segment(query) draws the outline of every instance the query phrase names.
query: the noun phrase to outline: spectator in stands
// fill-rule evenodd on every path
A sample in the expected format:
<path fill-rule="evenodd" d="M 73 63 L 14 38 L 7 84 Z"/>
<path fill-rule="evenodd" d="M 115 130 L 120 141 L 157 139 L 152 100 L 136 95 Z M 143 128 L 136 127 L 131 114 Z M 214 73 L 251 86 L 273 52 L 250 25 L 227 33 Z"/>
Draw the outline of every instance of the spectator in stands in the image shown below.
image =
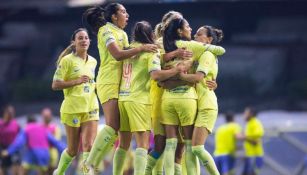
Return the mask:
<path fill-rule="evenodd" d="M 43 125 L 57 140 L 61 140 L 61 132 L 59 127 L 54 123 L 52 123 L 52 118 L 53 116 L 52 111 L 50 108 L 46 107 L 47 108 L 43 108 L 41 112 L 41 116 L 43 120 Z M 54 147 L 50 147 L 49 149 L 50 159 L 48 169 L 48 174 L 52 174 L 52 173 L 56 167 L 58 162 L 59 156 L 57 151 Z"/>
<path fill-rule="evenodd" d="M 235 155 L 237 147 L 237 139 L 239 139 L 241 135 L 241 129 L 240 125 L 235 122 L 234 119 L 234 115 L 231 113 L 226 113 L 225 116 L 226 123 L 222 125 L 216 130 L 215 139 L 215 149 L 214 154 L 215 158 L 214 158 L 218 169 L 221 175 L 233 175 L 234 173 L 235 159 Z"/>
<path fill-rule="evenodd" d="M 20 128 L 16 120 L 14 119 L 15 115 L 15 110 L 13 106 L 11 105 L 7 105 L 4 109 L 3 119 L 0 119 L 0 151 L 8 148 L 11 143 L 13 142 L 17 135 L 20 129 Z M 11 174 L 14 175 L 20 174 L 21 169 L 20 164 L 20 155 L 17 151 L 16 153 L 6 157 L 2 158 L 0 158 L 0 166 L 1 164 L 0 171 L 0 175 L 3 173 L 4 175 L 9 174 L 9 169 L 11 169 Z"/>
<path fill-rule="evenodd" d="M 242 175 L 258 175 L 261 167 L 262 167 L 263 163 L 263 154 L 264 154 L 262 142 L 262 138 L 264 134 L 264 130 L 261 122 L 256 117 L 257 113 L 255 109 L 251 107 L 247 107 L 245 110 L 244 114 L 244 118 L 246 122 L 245 130 L 244 132 L 244 136 L 241 137 L 242 140 L 244 140 L 245 160 L 243 171 Z"/>
<path fill-rule="evenodd" d="M 64 50 L 59 57 L 58 62 L 58 66 L 53 79 L 52 88 L 54 90 L 63 90 L 64 94 L 64 99 L 60 110 L 61 116 L 61 122 L 64 124 L 67 136 L 67 149 L 62 154 L 57 168 L 54 172 L 54 175 L 63 175 L 71 163 L 73 158 L 78 154 L 78 146 L 80 142 L 80 138 L 82 138 L 82 146 L 83 154 L 82 158 L 85 160 L 88 156 L 97 133 L 97 129 L 99 117 L 99 106 L 97 97 L 95 91 L 96 86 L 95 79 L 95 71 L 97 63 L 96 59 L 89 55 L 87 51 L 90 45 L 90 41 L 87 30 L 83 28 L 78 28 L 73 34 L 71 38 L 71 45 Z"/>
<path fill-rule="evenodd" d="M 13 155 L 16 151 L 20 150 L 26 144 L 28 149 L 23 158 L 22 164 L 23 170 L 23 174 L 25 175 L 29 174 L 29 170 L 37 170 L 40 175 L 46 175 L 50 158 L 49 151 L 49 143 L 57 148 L 59 152 L 63 151 L 66 145 L 56 140 L 49 131 L 48 131 L 40 124 L 36 122 L 36 117 L 29 115 L 27 118 L 27 124 L 24 129 L 19 132 L 16 138 L 12 144 L 5 150 L 1 151 L 1 157 L 5 157 Z"/>

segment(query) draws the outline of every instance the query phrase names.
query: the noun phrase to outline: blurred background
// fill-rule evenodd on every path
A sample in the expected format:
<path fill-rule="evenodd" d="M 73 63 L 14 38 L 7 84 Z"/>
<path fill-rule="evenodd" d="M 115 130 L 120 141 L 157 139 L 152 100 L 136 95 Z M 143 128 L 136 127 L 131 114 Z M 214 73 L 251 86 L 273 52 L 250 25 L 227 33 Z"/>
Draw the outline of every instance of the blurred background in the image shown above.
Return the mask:
<path fill-rule="evenodd" d="M 259 117 L 264 125 L 266 132 L 264 141 L 265 149 L 265 166 L 261 175 L 286 175 L 307 174 L 303 168 L 307 161 L 303 161 L 307 151 L 307 60 L 306 56 L 307 46 L 307 1 L 285 0 L 148 0 L 123 0 L 116 1 L 124 4 L 130 16 L 128 25 L 125 30 L 130 36 L 132 26 L 136 21 L 145 20 L 150 22 L 153 26 L 157 24 L 165 13 L 171 10 L 175 10 L 181 12 L 191 25 L 193 35 L 199 26 L 206 25 L 211 25 L 223 30 L 225 37 L 221 45 L 226 49 L 226 54 L 220 58 L 217 95 L 221 114 L 230 110 L 235 112 L 239 122 L 243 123 L 240 116 L 246 106 L 255 106 L 260 112 Z M 84 26 L 81 17 L 86 8 L 96 3 L 104 4 L 105 0 L 0 0 L 0 107 L 10 104 L 15 106 L 17 118 L 21 121 L 23 116 L 39 112 L 44 107 L 50 107 L 56 116 L 59 115 L 59 108 L 64 95 L 60 92 L 51 91 L 51 84 L 55 68 L 55 63 L 60 52 L 69 44 L 70 36 L 75 29 Z M 89 53 L 99 59 L 95 36 L 91 36 L 92 41 Z M 210 151 L 214 148 L 213 136 L 207 144 Z M 223 122 L 223 118 L 219 117 L 217 127 Z M 240 163 L 237 168 L 240 172 Z"/>

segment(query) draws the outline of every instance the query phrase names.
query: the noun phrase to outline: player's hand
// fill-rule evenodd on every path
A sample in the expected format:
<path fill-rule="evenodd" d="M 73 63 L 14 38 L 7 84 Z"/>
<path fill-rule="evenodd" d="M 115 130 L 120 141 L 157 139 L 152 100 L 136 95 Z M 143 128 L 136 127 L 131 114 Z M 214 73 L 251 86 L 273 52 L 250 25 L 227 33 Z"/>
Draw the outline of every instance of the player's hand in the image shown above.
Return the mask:
<path fill-rule="evenodd" d="M 216 90 L 218 85 L 217 84 L 215 80 L 210 81 L 212 80 L 208 80 L 207 79 L 206 84 L 210 91 L 211 90 Z"/>
<path fill-rule="evenodd" d="M 89 82 L 90 78 L 86 75 L 83 75 L 76 80 L 76 84 L 79 85 L 83 83 Z"/>
<path fill-rule="evenodd" d="M 186 73 L 187 71 L 187 67 L 183 64 L 177 64 L 176 69 L 178 72 L 179 73 Z"/>
<path fill-rule="evenodd" d="M 7 150 L 3 150 L 1 153 L 1 157 L 7 157 L 9 155 Z"/>
<path fill-rule="evenodd" d="M 157 52 L 158 50 L 158 46 L 154 44 L 145 44 L 141 46 L 141 50 L 145 52 Z"/>
<path fill-rule="evenodd" d="M 190 51 L 186 50 L 186 48 L 178 48 L 176 51 L 176 57 L 182 58 L 184 60 L 191 58 L 193 55 L 194 54 Z"/>

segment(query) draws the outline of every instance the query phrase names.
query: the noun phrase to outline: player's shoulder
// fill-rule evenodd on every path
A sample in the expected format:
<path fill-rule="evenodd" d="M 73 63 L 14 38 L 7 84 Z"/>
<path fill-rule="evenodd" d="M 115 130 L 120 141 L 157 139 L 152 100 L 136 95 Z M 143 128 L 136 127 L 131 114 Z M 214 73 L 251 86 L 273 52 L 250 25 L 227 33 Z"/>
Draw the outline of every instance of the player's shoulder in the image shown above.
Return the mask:
<path fill-rule="evenodd" d="M 62 64 L 66 64 L 70 62 L 73 62 L 74 61 L 76 56 L 72 53 L 68 54 L 63 57 L 62 56 L 61 62 Z"/>
<path fill-rule="evenodd" d="M 92 62 L 97 63 L 97 59 L 90 55 L 88 55 L 88 61 Z"/>

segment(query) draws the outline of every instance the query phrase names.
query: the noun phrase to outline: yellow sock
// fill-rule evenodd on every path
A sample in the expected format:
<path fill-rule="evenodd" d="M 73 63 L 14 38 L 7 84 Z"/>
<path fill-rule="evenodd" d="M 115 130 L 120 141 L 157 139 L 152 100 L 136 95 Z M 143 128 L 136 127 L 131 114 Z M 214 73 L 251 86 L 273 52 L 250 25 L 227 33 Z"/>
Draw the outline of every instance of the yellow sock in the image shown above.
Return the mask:
<path fill-rule="evenodd" d="M 143 148 L 137 148 L 135 152 L 134 167 L 134 175 L 143 175 L 145 174 L 145 170 L 147 162 L 147 150 Z"/>
<path fill-rule="evenodd" d="M 211 175 L 220 175 L 216 166 L 214 160 L 210 154 L 205 149 L 203 145 L 196 145 L 198 146 L 193 146 L 192 149 L 193 152 L 200 160 L 210 174 Z"/>
<path fill-rule="evenodd" d="M 164 159 L 164 154 L 162 154 L 157 161 L 155 166 L 152 172 L 152 175 L 163 175 L 163 171 Z"/>
<path fill-rule="evenodd" d="M 100 165 L 99 164 L 105 156 L 111 149 L 114 143 L 116 137 L 116 133 L 114 129 L 111 127 L 107 125 L 98 133 L 98 134 L 95 139 L 93 146 L 88 157 L 86 161 L 86 164 L 96 166 Z"/>
<path fill-rule="evenodd" d="M 192 151 L 192 147 L 191 140 L 185 140 L 185 160 L 187 172 L 188 175 L 197 175 L 197 159 L 196 155 L 194 155 Z"/>
<path fill-rule="evenodd" d="M 175 175 L 182 175 L 182 165 L 177 163 L 175 163 Z"/>
<path fill-rule="evenodd" d="M 175 153 L 177 145 L 178 140 L 176 139 L 178 138 L 169 138 L 171 139 L 166 139 L 166 144 L 164 152 L 164 161 L 165 175 L 174 175 L 175 167 Z"/>
<path fill-rule="evenodd" d="M 127 151 L 119 147 L 119 148 L 116 149 L 113 160 L 113 175 L 122 175 L 123 173 L 124 166 L 127 153 Z"/>
<path fill-rule="evenodd" d="M 58 166 L 57 171 L 57 175 L 64 175 L 65 173 L 65 172 L 70 165 L 74 157 L 72 157 L 68 154 L 66 150 L 64 150 L 61 155 Z"/>

